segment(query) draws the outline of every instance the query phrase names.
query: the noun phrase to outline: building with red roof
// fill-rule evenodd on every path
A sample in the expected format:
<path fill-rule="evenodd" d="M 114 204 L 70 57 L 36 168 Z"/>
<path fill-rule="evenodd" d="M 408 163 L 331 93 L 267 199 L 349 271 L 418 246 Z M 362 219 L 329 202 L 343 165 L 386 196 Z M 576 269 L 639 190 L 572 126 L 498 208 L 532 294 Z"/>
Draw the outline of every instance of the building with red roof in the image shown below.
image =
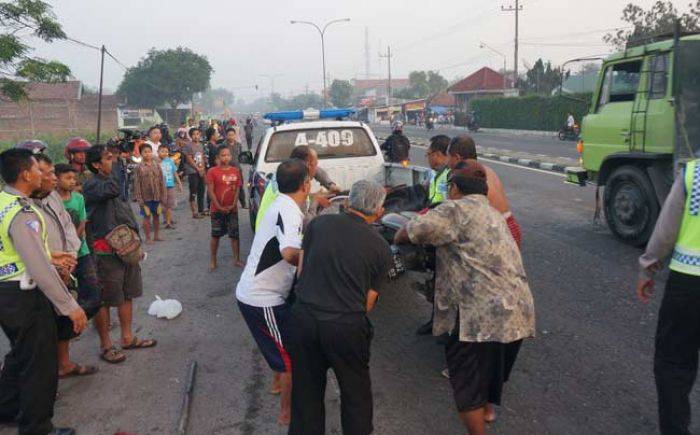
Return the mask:
<path fill-rule="evenodd" d="M 514 91 L 508 89 L 512 86 L 512 80 L 508 79 L 502 74 L 488 67 L 484 67 L 454 84 L 448 88 L 448 93 L 455 97 L 456 105 L 460 110 L 467 111 L 470 99 L 479 97 L 494 96 L 501 96 L 510 94 Z"/>

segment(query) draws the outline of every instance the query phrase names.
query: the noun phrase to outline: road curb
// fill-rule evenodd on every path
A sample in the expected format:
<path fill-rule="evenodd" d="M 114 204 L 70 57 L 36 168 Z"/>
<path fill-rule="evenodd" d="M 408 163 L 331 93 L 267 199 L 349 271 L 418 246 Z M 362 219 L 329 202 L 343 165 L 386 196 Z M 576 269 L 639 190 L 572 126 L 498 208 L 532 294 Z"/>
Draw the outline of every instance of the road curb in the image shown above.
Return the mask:
<path fill-rule="evenodd" d="M 486 159 L 499 161 L 519 166 L 527 167 L 551 172 L 562 173 L 566 173 L 566 165 L 532 158 L 525 158 L 512 156 L 507 154 L 482 151 L 477 150 L 477 155 L 482 158 Z M 427 144 L 424 142 L 413 142 L 415 147 L 427 148 Z"/>

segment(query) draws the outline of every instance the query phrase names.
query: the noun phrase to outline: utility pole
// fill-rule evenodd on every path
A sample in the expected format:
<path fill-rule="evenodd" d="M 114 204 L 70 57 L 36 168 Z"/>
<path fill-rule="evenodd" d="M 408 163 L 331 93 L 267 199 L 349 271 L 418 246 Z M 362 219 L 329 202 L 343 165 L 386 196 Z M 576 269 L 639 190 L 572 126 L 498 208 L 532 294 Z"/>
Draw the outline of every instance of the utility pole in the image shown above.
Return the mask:
<path fill-rule="evenodd" d="M 387 90 L 387 106 L 389 107 L 391 104 L 392 89 L 391 78 L 391 61 L 392 55 L 390 45 L 387 48 L 387 53 L 384 55 L 380 53 L 379 56 L 381 58 L 386 58 L 387 60 L 388 71 Z"/>
<path fill-rule="evenodd" d="M 519 4 L 519 0 L 515 0 L 515 6 L 511 6 L 507 8 L 501 5 L 501 10 L 504 12 L 514 12 L 515 18 L 515 26 L 514 49 L 514 73 L 513 88 L 517 88 L 518 70 L 518 59 L 519 37 L 519 12 L 523 10 L 523 6 Z"/>
<path fill-rule="evenodd" d="M 101 50 L 101 55 L 100 78 L 99 86 L 98 103 L 97 125 L 96 140 L 96 144 L 100 144 L 101 128 L 101 112 L 102 106 L 103 88 L 103 84 L 104 62 L 106 49 L 104 45 L 102 45 Z"/>

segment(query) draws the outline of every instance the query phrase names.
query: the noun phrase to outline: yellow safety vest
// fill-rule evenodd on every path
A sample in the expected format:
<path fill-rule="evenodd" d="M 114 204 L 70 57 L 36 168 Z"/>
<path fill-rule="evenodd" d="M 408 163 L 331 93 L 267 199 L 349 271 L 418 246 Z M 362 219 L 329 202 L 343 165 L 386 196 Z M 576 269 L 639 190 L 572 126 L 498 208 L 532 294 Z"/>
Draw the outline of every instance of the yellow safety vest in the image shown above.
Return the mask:
<path fill-rule="evenodd" d="M 688 163 L 685 169 L 684 179 L 685 183 L 686 198 L 685 209 L 683 214 L 682 221 L 670 265 L 671 270 L 689 275 L 700 276 L 700 165 L 698 165 L 699 160 L 695 160 Z"/>
<path fill-rule="evenodd" d="M 9 234 L 10 226 L 15 216 L 21 211 L 28 209 L 32 210 L 36 214 L 41 225 L 42 237 L 47 253 L 50 253 L 47 242 L 48 240 L 46 226 L 42 215 L 31 205 L 23 206 L 20 201 L 20 197 L 2 191 L 0 194 L 0 281 L 5 281 L 20 275 L 25 272 L 26 267 L 21 258 L 15 249 Z"/>
<path fill-rule="evenodd" d="M 449 173 L 449 168 L 445 167 L 441 172 L 432 171 L 429 189 L 429 200 L 431 205 L 440 204 L 438 203 L 444 202 L 447 197 L 447 181 Z"/>

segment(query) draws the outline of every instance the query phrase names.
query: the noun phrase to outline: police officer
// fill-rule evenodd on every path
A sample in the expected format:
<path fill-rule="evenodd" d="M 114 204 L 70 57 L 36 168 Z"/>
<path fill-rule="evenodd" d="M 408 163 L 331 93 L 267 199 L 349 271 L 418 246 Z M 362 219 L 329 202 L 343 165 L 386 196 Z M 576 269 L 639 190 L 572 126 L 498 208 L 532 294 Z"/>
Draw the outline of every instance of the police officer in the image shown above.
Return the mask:
<path fill-rule="evenodd" d="M 70 318 L 75 332 L 80 333 L 85 329 L 87 322 L 86 315 L 68 291 L 51 263 L 47 242 L 46 226 L 41 215 L 34 209 L 27 197 L 41 186 L 42 174 L 37 163 L 30 150 L 10 149 L 0 154 L 0 174 L 6 184 L 0 195 L 0 325 L 10 342 L 11 350 L 6 356 L 0 378 L 0 423 L 17 421 L 20 434 L 43 435 L 50 433 L 64 435 L 74 434 L 75 430 L 68 428 L 53 428 L 51 421 L 57 389 L 58 377 L 56 326 L 53 309 Z M 62 258 L 56 257 L 52 260 L 59 263 Z"/>
<path fill-rule="evenodd" d="M 447 197 L 447 183 L 449 172 L 449 168 L 448 164 L 449 158 L 447 152 L 450 142 L 450 138 L 445 135 L 438 135 L 430 138 L 430 145 L 426 153 L 429 165 L 432 170 L 429 188 L 428 200 L 430 206 L 434 206 L 444 201 Z"/>
<path fill-rule="evenodd" d="M 639 259 L 640 273 L 637 285 L 637 295 L 646 304 L 654 290 L 654 274 L 663 268 L 664 260 L 671 255 L 670 271 L 660 309 L 655 342 L 654 371 L 658 397 L 659 427 L 663 435 L 689 435 L 690 411 L 689 396 L 696 377 L 698 366 L 698 352 L 700 348 L 700 160 L 690 161 L 676 179 L 664 204 L 653 233 L 644 253 Z"/>

